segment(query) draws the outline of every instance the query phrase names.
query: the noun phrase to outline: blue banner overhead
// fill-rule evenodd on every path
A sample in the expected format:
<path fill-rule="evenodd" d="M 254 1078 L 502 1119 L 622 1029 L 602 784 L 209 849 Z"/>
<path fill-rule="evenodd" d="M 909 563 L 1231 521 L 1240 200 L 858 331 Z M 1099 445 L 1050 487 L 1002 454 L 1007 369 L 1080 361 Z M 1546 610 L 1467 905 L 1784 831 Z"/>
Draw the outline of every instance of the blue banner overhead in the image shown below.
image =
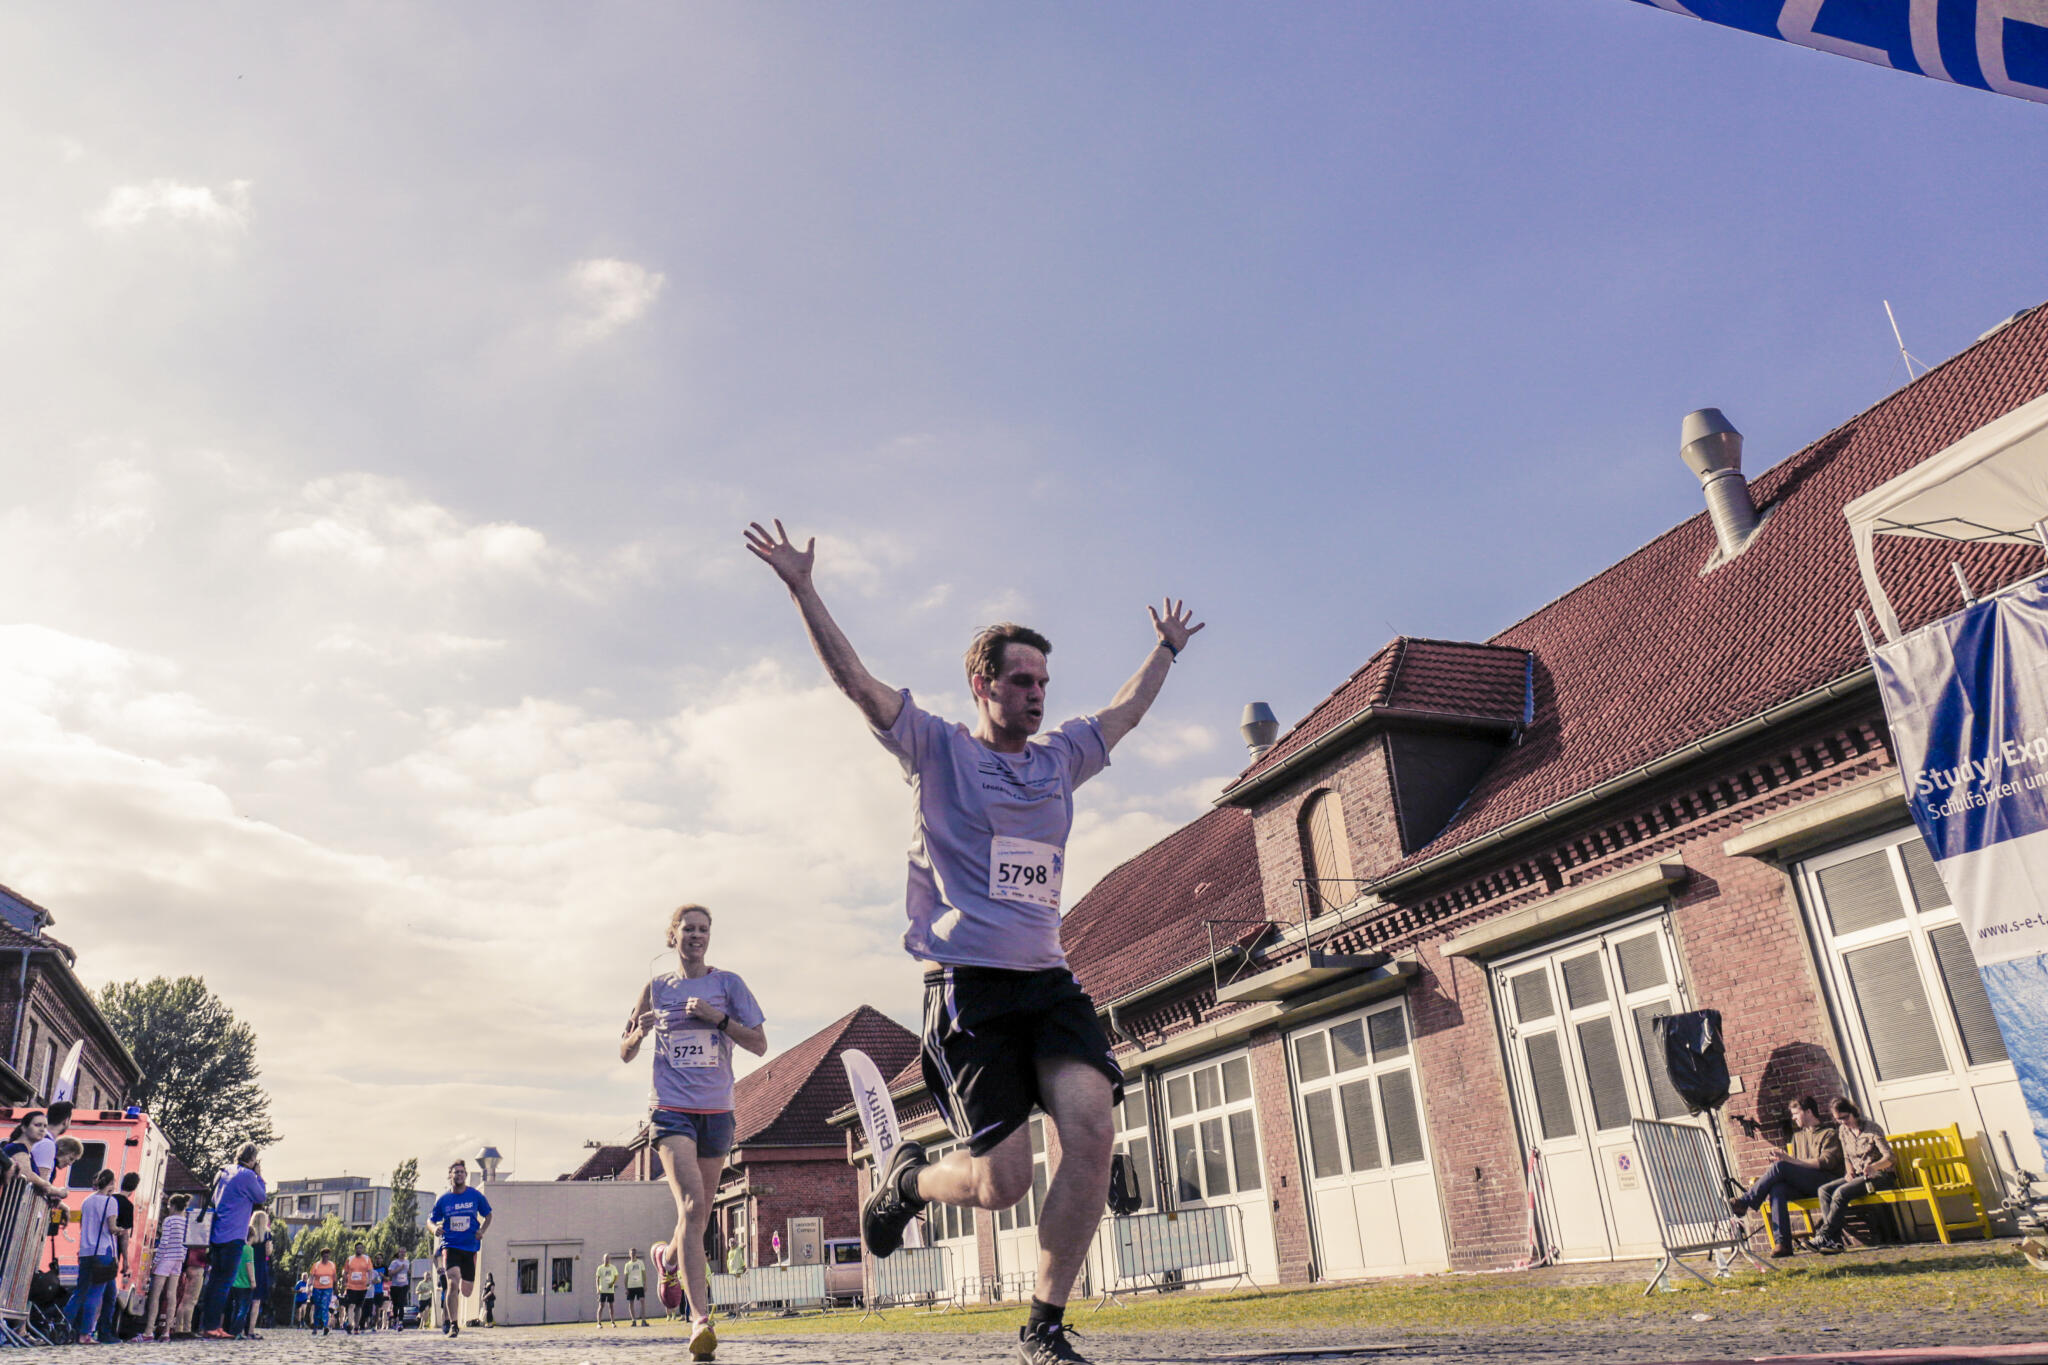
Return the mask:
<path fill-rule="evenodd" d="M 2031 1117 L 2037 1143 L 2048 1157 L 2048 582 L 2033 580 L 1878 647 L 1874 663 L 1912 815 L 1958 914 Z"/>
<path fill-rule="evenodd" d="M 1654 7 L 1878 65 L 2048 104 L 2048 0 L 1635 0 Z"/>

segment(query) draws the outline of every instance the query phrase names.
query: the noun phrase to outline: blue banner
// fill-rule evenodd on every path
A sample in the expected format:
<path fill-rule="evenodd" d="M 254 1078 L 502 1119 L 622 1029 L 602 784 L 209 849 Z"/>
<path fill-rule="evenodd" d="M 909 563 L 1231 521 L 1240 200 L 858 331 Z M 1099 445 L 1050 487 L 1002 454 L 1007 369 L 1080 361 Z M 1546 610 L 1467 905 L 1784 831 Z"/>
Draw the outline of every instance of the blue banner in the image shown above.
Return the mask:
<path fill-rule="evenodd" d="M 2048 582 L 2036 581 L 1991 598 L 1880 647 L 1873 659 L 1911 812 L 1958 913 L 2030 1114 L 2037 1143 L 2048 1161 Z"/>
<path fill-rule="evenodd" d="M 2048 104 L 2048 0 L 1636 0 L 1642 4 L 1879 65 Z"/>

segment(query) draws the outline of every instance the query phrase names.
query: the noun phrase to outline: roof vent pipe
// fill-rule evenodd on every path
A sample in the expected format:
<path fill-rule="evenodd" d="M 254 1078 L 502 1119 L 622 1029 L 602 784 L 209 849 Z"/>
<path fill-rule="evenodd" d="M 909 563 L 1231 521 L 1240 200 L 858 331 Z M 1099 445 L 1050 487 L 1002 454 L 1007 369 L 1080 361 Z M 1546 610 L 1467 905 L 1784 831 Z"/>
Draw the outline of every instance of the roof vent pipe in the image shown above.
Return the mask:
<path fill-rule="evenodd" d="M 1240 730 L 1249 750 L 1251 759 L 1255 762 L 1261 758 L 1274 746 L 1279 734 L 1279 723 L 1269 704 L 1261 700 L 1245 704 Z"/>
<path fill-rule="evenodd" d="M 1743 438 L 1717 407 L 1690 412 L 1683 420 L 1681 432 L 1681 459 L 1700 478 L 1723 561 L 1740 553 L 1758 525 L 1758 516 L 1740 467 Z"/>

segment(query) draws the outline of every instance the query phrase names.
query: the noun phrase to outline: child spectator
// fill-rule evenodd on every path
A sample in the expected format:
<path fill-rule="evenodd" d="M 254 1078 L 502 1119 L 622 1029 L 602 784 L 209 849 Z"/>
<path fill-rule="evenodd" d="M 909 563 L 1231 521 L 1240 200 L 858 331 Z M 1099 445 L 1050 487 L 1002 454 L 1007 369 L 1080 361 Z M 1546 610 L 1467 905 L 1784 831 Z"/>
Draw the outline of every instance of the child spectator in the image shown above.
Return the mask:
<path fill-rule="evenodd" d="M 150 1283 L 141 1333 L 160 1342 L 168 1340 L 174 1318 L 178 1289 L 185 1264 L 188 1194 L 180 1193 L 170 1196 L 167 1215 L 160 1222 L 150 1268 Z"/>

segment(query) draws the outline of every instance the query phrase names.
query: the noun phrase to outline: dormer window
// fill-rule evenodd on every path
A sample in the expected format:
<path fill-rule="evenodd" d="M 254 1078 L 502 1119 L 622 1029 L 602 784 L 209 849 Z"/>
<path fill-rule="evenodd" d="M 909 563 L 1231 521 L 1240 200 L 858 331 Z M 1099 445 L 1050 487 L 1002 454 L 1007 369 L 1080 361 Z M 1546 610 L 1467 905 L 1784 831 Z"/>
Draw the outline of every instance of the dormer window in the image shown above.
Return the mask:
<path fill-rule="evenodd" d="M 1320 914 L 1349 904 L 1357 892 L 1341 798 L 1335 791 L 1325 788 L 1314 792 L 1304 803 L 1299 817 L 1301 850 L 1307 900 L 1311 914 Z"/>

